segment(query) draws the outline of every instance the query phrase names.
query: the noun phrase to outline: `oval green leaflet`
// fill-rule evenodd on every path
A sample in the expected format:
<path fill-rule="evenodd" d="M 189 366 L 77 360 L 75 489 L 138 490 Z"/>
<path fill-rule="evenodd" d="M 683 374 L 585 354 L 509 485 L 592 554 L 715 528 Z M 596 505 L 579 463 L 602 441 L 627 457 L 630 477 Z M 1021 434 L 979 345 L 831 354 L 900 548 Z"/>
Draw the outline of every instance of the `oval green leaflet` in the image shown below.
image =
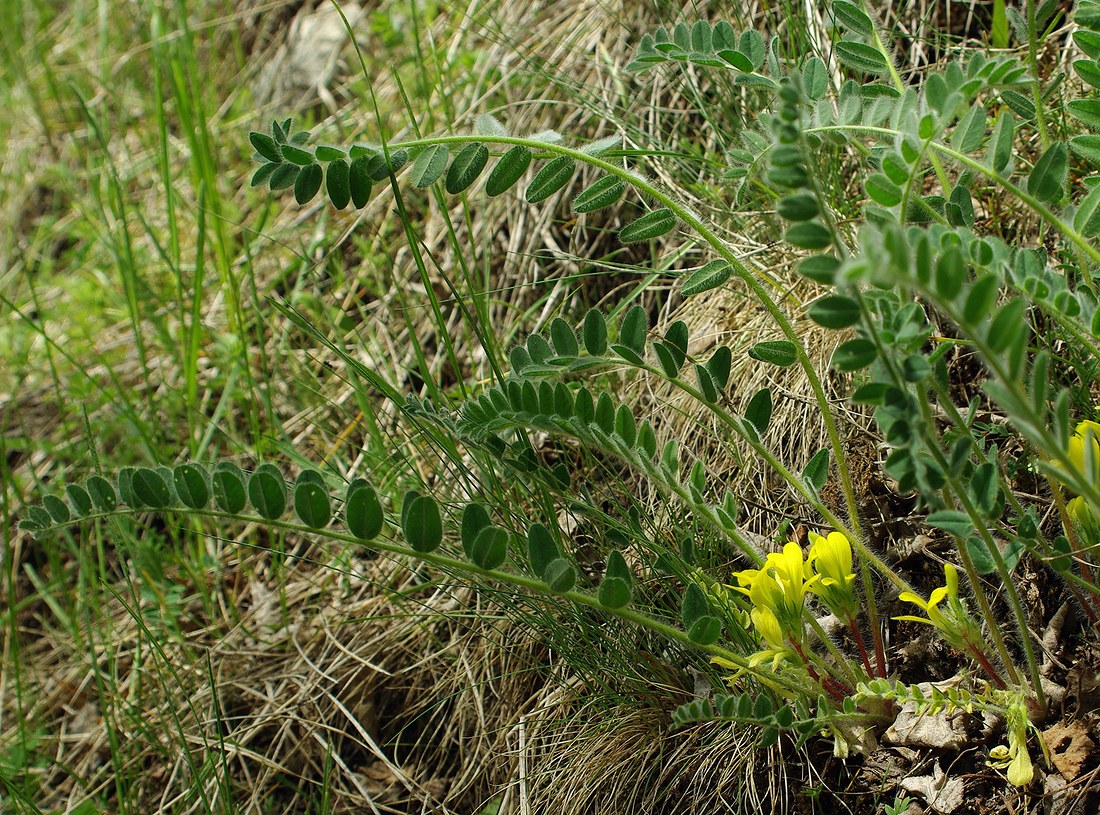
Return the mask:
<path fill-rule="evenodd" d="M 677 217 L 671 209 L 661 208 L 646 214 L 624 227 L 619 233 L 619 240 L 626 244 L 646 241 L 667 234 L 676 226 Z"/>
<path fill-rule="evenodd" d="M 522 144 L 511 147 L 497 162 L 486 181 L 485 189 L 488 196 L 493 197 L 498 196 L 512 187 L 527 170 L 532 160 L 532 152 Z"/>
<path fill-rule="evenodd" d="M 449 147 L 444 144 L 428 145 L 416 158 L 410 172 L 411 181 L 416 188 L 423 188 L 429 186 L 441 177 L 446 170 L 449 157 Z"/>
<path fill-rule="evenodd" d="M 472 143 L 465 146 L 456 156 L 447 172 L 445 187 L 448 193 L 457 194 L 471 186 L 486 166 L 489 156 L 488 148 L 483 143 Z"/>
<path fill-rule="evenodd" d="M 592 184 L 575 197 L 572 204 L 574 210 L 579 213 L 585 213 L 599 210 L 611 206 L 620 200 L 625 190 L 625 183 L 616 176 L 605 176 Z"/>
<path fill-rule="evenodd" d="M 560 190 L 567 184 L 572 177 L 575 169 L 575 163 L 573 159 L 567 156 L 558 156 L 547 163 L 536 175 L 529 186 L 526 193 L 526 200 L 530 203 L 539 203 Z"/>

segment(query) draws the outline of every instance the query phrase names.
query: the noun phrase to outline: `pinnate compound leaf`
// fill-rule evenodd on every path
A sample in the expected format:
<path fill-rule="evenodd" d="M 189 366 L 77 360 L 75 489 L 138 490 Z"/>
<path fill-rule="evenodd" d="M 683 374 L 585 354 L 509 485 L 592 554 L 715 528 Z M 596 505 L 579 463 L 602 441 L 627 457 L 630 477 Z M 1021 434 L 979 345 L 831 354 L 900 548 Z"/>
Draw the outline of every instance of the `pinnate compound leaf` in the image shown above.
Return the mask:
<path fill-rule="evenodd" d="M 448 193 L 457 194 L 462 192 L 471 186 L 486 166 L 489 156 L 489 151 L 483 143 L 472 143 L 465 146 L 456 156 L 447 172 L 445 183 L 445 187 Z"/>
<path fill-rule="evenodd" d="M 495 197 L 510 189 L 528 169 L 532 159 L 532 153 L 528 148 L 522 145 L 517 145 L 512 147 L 501 156 L 488 176 L 485 187 L 486 192 L 489 197 Z"/>
<path fill-rule="evenodd" d="M 688 276 L 681 285 L 681 294 L 686 297 L 693 296 L 717 288 L 726 282 L 734 272 L 728 261 L 717 259 L 709 262 L 702 267 Z"/>
<path fill-rule="evenodd" d="M 357 479 L 350 484 L 347 491 L 344 509 L 344 519 L 350 533 L 360 540 L 372 540 L 379 535 L 384 524 L 384 512 L 375 490 L 369 483 L 362 479 Z"/>
<path fill-rule="evenodd" d="M 445 144 L 428 145 L 419 155 L 414 162 L 410 172 L 410 177 L 414 186 L 418 188 L 428 187 L 440 178 L 446 170 L 449 157 L 449 147 Z"/>
<path fill-rule="evenodd" d="M 443 532 L 439 503 L 432 497 L 411 491 L 407 495 L 403 505 L 402 520 L 403 533 L 406 540 L 415 551 L 423 553 L 433 552 L 441 545 Z"/>
<path fill-rule="evenodd" d="M 550 161 L 539 170 L 526 191 L 526 200 L 530 203 L 537 203 L 546 199 L 566 186 L 574 174 L 575 168 L 575 163 L 573 159 L 567 156 L 558 156 Z"/>
<path fill-rule="evenodd" d="M 675 228 L 677 221 L 677 217 L 671 209 L 661 207 L 642 216 L 621 229 L 618 236 L 620 241 L 626 244 L 646 241 L 667 234 Z"/>

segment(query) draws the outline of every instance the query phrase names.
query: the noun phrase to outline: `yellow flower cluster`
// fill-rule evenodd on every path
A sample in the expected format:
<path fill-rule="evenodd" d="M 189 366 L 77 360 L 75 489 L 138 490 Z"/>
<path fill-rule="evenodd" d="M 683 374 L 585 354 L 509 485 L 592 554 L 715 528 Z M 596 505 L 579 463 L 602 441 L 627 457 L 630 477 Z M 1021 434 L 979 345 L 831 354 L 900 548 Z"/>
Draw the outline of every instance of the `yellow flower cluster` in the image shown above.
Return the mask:
<path fill-rule="evenodd" d="M 834 531 L 825 536 L 810 532 L 811 546 L 809 556 L 805 557 L 799 544 L 789 541 L 780 552 L 768 554 L 761 568 L 741 571 L 735 575 L 738 585 L 733 588 L 748 597 L 752 606 L 750 615 L 755 629 L 768 648 L 755 655 L 751 660 L 756 664 L 771 659 L 774 668 L 803 645 L 804 635 L 803 613 L 807 594 L 815 594 L 830 611 L 847 622 L 853 620 L 859 608 L 854 588 L 853 556 L 850 542 L 843 534 Z"/>

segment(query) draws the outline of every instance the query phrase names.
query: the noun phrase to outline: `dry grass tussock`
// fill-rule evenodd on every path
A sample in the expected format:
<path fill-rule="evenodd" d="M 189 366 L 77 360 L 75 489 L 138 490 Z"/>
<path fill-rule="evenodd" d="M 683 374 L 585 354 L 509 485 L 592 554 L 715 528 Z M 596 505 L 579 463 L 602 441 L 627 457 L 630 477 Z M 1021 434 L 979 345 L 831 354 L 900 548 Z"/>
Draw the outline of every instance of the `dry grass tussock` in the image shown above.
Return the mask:
<path fill-rule="evenodd" d="M 165 577 L 184 586 L 181 601 L 150 590 L 141 563 L 114 555 L 111 537 L 88 544 L 106 548 L 116 595 L 74 617 L 47 603 L 30 574 L 58 578 L 73 562 L 45 562 L 35 543 L 19 536 L 8 542 L 5 576 L 19 575 L 8 597 L 29 599 L 18 611 L 19 676 L 0 679 L 0 746 L 13 750 L 21 720 L 34 723 L 36 750 L 52 759 L 30 769 L 41 781 L 43 811 L 64 810 L 86 796 L 126 795 L 136 811 L 191 812 L 234 804 L 240 812 L 299 811 L 304 800 L 326 795 L 332 812 L 477 812 L 494 795 L 502 812 L 735 812 L 762 805 L 790 809 L 792 788 L 814 781 L 788 777 L 780 753 L 753 754 L 744 736 L 724 727 L 669 733 L 667 710 L 691 692 L 689 672 L 636 666 L 623 685 L 579 671 L 522 623 L 551 616 L 421 572 L 414 565 L 351 557 L 302 541 L 280 567 L 245 529 L 234 540 L 202 537 L 206 586 L 175 568 Z M 649 3 L 590 0 L 575 3 L 494 1 L 446 6 L 428 32 L 444 75 L 414 112 L 421 131 L 462 130 L 488 107 L 516 133 L 553 128 L 588 140 L 619 131 L 630 146 L 691 144 L 702 155 L 721 146 L 683 89 L 706 87 L 703 78 L 656 71 L 634 78 L 624 71 L 636 37 L 666 20 Z M 587 307 L 643 295 L 658 328 L 684 318 L 695 337 L 692 354 L 729 342 L 738 361 L 755 341 L 775 338 L 762 311 L 735 289 L 683 303 L 665 282 L 710 258 L 680 235 L 660 244 L 658 259 L 616 245 L 613 232 L 636 212 L 636 204 L 575 220 L 565 203 L 529 207 L 514 193 L 464 204 L 405 190 L 406 203 L 423 225 L 417 237 L 430 266 L 490 297 L 489 321 L 506 346 L 559 313 L 579 319 Z M 416 388 L 414 347 L 423 349 L 444 386 L 455 376 L 425 302 L 428 286 L 439 296 L 463 377 L 484 381 L 488 368 L 442 276 L 421 280 L 385 189 L 357 214 L 285 206 L 255 234 L 261 207 L 235 177 L 224 180 L 224 218 L 245 223 L 229 267 L 241 269 L 248 255 L 259 295 L 283 295 L 324 327 L 326 316 L 354 326 L 353 354 L 397 386 Z M 243 72 L 223 78 L 229 91 L 223 110 L 207 112 L 221 153 L 237 151 L 246 128 L 311 104 L 324 140 L 371 139 L 376 128 L 350 48 L 325 63 L 325 81 L 303 85 L 274 80 L 263 64 L 288 65 L 311 8 L 295 2 L 245 3 L 200 27 L 207 57 L 231 41 L 250 56 Z M 371 463 L 363 413 L 337 359 L 273 320 L 241 341 L 275 409 L 266 419 L 294 449 L 354 476 Z M 111 241 L 80 223 L 93 196 L 81 184 L 79 152 L 89 133 L 48 104 L 40 121 L 54 124 L 45 142 L 72 174 L 65 185 L 49 185 L 32 168 L 34 127 L 4 146 L 28 172 L 5 182 L 5 224 L 29 224 L 4 247 L 40 250 L 33 228 L 87 244 L 70 275 L 90 275 L 117 292 L 108 261 Z M 694 409 L 650 381 L 624 383 L 627 401 L 652 407 L 661 436 L 675 436 L 743 497 L 756 532 L 771 533 L 791 501 Z M 139 411 L 181 383 L 171 365 L 139 365 L 130 326 L 115 310 L 95 339 L 99 357 L 56 361 L 66 387 L 88 387 L 91 427 L 105 426 L 107 446 L 134 444 L 110 429 L 119 405 L 107 384 L 113 375 Z M 0 396 L 2 424 L 35 443 L 13 453 L 13 484 L 30 486 L 74 459 L 80 413 L 56 402 L 61 390 L 39 371 L 26 389 Z M 768 384 L 778 395 L 770 443 L 781 459 L 800 467 L 824 440 L 804 383 L 795 375 L 742 360 L 733 373 L 735 405 Z M 105 146 L 123 173 L 131 204 L 155 229 L 168 218 L 148 140 L 119 136 Z M 740 233 L 702 186 L 691 204 L 719 221 L 732 245 L 786 288 L 793 314 L 811 293 L 767 243 Z M 361 8 L 363 45 L 373 66 L 384 48 L 410 48 L 408 40 L 385 41 L 407 21 L 407 3 L 385 1 Z M 80 331 L 79 316 L 66 311 L 66 283 L 48 280 L 40 295 L 49 337 Z M 394 78 L 380 69 L 370 80 L 393 139 L 412 135 Z M 696 4 L 694 11 L 772 30 L 776 22 L 749 4 Z M 225 289 L 213 285 L 203 309 L 204 324 L 227 335 L 235 329 Z M 238 455 L 248 429 L 242 418 L 217 414 L 219 452 Z M 226 113 L 246 85 L 266 102 L 261 114 L 246 121 Z M 119 228 L 146 257 L 156 256 L 149 232 L 130 215 Z M 41 187 L 62 198 L 41 211 L 11 211 Z M 212 346 L 200 359 L 200 390 L 217 380 L 220 359 Z M 138 323 L 153 361 L 169 349 L 152 322 Z M 811 326 L 800 323 L 822 368 L 833 348 Z M 393 433 L 393 406 L 372 400 L 375 425 Z M 669 184 L 685 169 L 672 160 L 644 169 Z M 157 417 L 166 438 L 186 432 L 182 417 Z M 119 59 L 140 67 L 150 50 L 137 41 Z M 136 121 L 150 113 L 137 84 L 130 84 Z M 214 417 L 219 394 L 207 389 L 200 406 Z M 848 433 L 862 435 L 865 418 L 853 415 Z M 6 641 L 3 667 L 12 667 L 13 643 Z M 659 284 L 640 294 L 653 267 Z M 120 760 L 130 780 L 115 788 Z M 73 43 L 95 39 L 73 30 Z"/>

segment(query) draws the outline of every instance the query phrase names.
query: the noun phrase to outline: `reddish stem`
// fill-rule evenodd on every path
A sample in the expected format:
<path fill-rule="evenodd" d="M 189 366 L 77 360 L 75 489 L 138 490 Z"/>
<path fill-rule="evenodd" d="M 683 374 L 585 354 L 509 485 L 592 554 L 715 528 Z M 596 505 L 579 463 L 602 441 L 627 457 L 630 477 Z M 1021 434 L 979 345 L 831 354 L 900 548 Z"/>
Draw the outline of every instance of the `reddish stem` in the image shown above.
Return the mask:
<path fill-rule="evenodd" d="M 842 701 L 853 692 L 833 677 L 820 675 L 805 654 L 800 643 L 796 642 L 793 638 L 789 638 L 789 642 L 803 662 L 809 676 L 838 701 Z"/>
<path fill-rule="evenodd" d="M 983 668 L 1000 688 L 1005 689 L 1008 687 L 1006 683 L 997 670 L 990 662 L 983 651 L 973 644 L 968 642 L 972 654 Z"/>
<path fill-rule="evenodd" d="M 854 637 L 861 656 L 864 668 L 868 676 L 872 676 L 876 673 L 872 668 L 862 635 L 854 617 L 848 620 L 850 630 Z M 884 678 L 885 674 L 880 661 L 877 675 Z"/>

